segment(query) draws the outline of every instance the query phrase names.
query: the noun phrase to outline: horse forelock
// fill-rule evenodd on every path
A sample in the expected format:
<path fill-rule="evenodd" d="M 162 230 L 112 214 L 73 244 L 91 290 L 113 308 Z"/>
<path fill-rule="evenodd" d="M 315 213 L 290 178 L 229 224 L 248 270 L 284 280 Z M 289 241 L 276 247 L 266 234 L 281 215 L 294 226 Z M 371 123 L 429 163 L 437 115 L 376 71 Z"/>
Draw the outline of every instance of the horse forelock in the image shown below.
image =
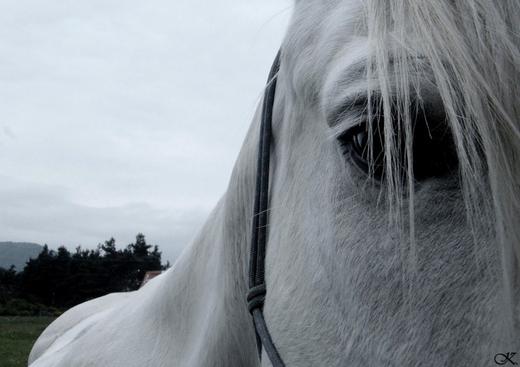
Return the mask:
<path fill-rule="evenodd" d="M 409 132 L 412 118 L 406 105 L 415 95 L 423 78 L 415 60 L 428 63 L 427 73 L 432 76 L 456 144 L 467 217 L 475 238 L 489 231 L 493 231 L 499 256 L 491 259 L 479 258 L 477 247 L 473 254 L 479 262 L 501 261 L 505 308 L 509 321 L 513 317 L 512 300 L 518 268 L 520 251 L 520 233 L 518 224 L 520 216 L 520 110 L 518 100 L 520 73 L 520 38 L 516 30 L 520 15 L 520 3 L 516 1 L 491 2 L 483 0 L 458 1 L 440 0 L 429 1 L 369 0 L 365 6 L 368 32 L 369 54 L 368 77 L 377 80 L 378 89 L 383 101 L 381 107 L 386 118 L 393 111 L 399 116 L 399 120 Z M 397 208 L 401 205 L 400 178 L 395 175 L 388 183 L 389 196 Z M 389 172 L 397 171 L 390 156 L 397 153 L 396 147 L 391 145 L 388 150 L 387 167 Z M 412 136 L 408 132 L 405 145 L 412 146 Z M 414 191 L 408 193 L 410 209 L 412 208 Z M 410 227 L 413 235 L 413 212 L 410 211 Z M 408 160 L 414 159 L 409 153 Z"/>

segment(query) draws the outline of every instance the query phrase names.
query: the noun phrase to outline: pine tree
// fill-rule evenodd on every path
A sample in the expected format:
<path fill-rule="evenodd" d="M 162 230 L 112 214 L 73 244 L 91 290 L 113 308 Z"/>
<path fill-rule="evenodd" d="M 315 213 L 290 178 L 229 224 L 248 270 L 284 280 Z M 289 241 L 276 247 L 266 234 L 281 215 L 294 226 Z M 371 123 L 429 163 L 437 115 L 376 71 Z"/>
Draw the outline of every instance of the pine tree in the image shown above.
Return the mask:
<path fill-rule="evenodd" d="M 149 249 L 153 246 L 147 244 L 145 238 L 144 234 L 140 233 L 137 233 L 135 243 L 131 245 L 131 249 L 132 249 L 134 255 L 139 258 L 146 258 L 149 254 Z"/>

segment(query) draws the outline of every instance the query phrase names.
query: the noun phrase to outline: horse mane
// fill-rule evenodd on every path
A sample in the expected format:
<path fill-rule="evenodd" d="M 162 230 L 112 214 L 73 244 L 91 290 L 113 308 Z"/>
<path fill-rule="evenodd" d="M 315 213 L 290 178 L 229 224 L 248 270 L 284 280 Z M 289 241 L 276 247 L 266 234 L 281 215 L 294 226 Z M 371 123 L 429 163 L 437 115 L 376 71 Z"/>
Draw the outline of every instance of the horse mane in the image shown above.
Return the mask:
<path fill-rule="evenodd" d="M 370 54 L 367 69 L 367 80 L 376 80 L 378 97 L 378 114 L 384 115 L 384 132 L 393 131 L 392 119 L 399 121 L 399 128 L 405 132 L 404 142 L 398 143 L 391 133 L 385 133 L 385 147 L 386 187 L 392 221 L 409 229 L 406 253 L 411 269 L 415 267 L 414 236 L 414 194 L 412 156 L 412 128 L 413 114 L 408 107 L 411 101 L 420 98 L 417 93 L 421 80 L 432 79 L 441 99 L 447 122 L 453 135 L 459 162 L 459 170 L 468 222 L 473 232 L 476 263 L 484 269 L 503 269 L 502 274 L 488 274 L 502 279 L 505 311 L 509 322 L 514 318 L 513 299 L 515 276 L 520 259 L 520 111 L 520 35 L 516 31 L 520 17 L 520 2 L 516 0 L 489 1 L 485 0 L 368 0 L 365 5 L 366 23 L 361 26 L 368 33 Z M 487 238 L 496 238 L 496 256 L 488 257 L 480 255 L 477 250 L 479 235 L 485 233 Z M 398 174 L 398 144 L 403 144 L 406 150 L 406 175 Z M 501 262 L 500 267 L 487 265 L 498 258 Z M 403 213 L 409 212 L 408 220 L 402 220 Z M 369 91 L 369 101 L 374 98 L 374 92 Z"/>

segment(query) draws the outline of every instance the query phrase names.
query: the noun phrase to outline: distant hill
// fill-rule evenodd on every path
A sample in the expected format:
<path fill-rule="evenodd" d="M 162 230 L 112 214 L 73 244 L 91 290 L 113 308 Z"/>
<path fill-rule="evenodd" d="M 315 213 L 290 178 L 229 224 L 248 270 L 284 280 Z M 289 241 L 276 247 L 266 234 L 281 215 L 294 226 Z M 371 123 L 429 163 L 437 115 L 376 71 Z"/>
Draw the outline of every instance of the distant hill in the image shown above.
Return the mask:
<path fill-rule="evenodd" d="M 31 258 L 36 258 L 43 248 L 41 245 L 33 243 L 13 242 L 0 242 L 0 267 L 8 268 L 12 265 L 15 265 L 17 271 L 21 271 L 25 268 L 25 263 Z"/>

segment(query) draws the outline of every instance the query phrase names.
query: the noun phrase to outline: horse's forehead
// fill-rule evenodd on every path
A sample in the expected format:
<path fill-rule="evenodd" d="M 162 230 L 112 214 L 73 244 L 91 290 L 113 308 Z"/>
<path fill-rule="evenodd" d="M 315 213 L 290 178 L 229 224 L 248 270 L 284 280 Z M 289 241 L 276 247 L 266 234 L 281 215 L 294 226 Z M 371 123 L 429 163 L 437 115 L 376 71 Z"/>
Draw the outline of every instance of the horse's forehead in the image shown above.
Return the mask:
<path fill-rule="evenodd" d="M 289 29 L 288 36 L 293 42 L 295 49 L 304 49 L 311 43 L 326 41 L 326 44 L 319 45 L 326 48 L 334 47 L 333 43 L 338 42 L 344 42 L 351 37 L 364 33 L 364 23 L 365 9 L 364 2 L 360 0 L 338 0 L 334 1 L 312 0 L 303 0 L 296 3 L 293 16 L 293 20 Z"/>
<path fill-rule="evenodd" d="M 324 78 L 329 71 L 332 62 L 337 59 L 340 54 L 344 56 L 347 52 L 346 59 L 364 57 L 360 54 L 366 53 L 368 41 L 364 19 L 364 9 L 363 2 L 359 0 L 324 1 L 318 0 L 303 0 L 296 2 L 292 21 L 283 46 L 285 57 L 282 63 L 284 72 L 289 74 L 293 89 L 305 94 L 318 92 L 323 86 Z"/>
<path fill-rule="evenodd" d="M 331 101 L 336 87 L 347 88 L 367 89 L 367 79 L 359 76 L 367 76 L 365 71 L 367 58 L 371 52 L 368 35 L 366 0 L 339 0 L 333 1 L 311 0 L 302 0 L 297 2 L 292 22 L 283 48 L 286 55 L 284 62 L 289 66 L 283 71 L 289 74 L 292 90 L 297 91 L 310 98 L 316 97 L 322 100 Z M 415 50 L 418 55 L 422 53 L 422 42 L 412 34 L 407 36 L 406 48 Z M 391 36 L 385 43 L 385 47 L 396 49 L 400 47 Z"/>

